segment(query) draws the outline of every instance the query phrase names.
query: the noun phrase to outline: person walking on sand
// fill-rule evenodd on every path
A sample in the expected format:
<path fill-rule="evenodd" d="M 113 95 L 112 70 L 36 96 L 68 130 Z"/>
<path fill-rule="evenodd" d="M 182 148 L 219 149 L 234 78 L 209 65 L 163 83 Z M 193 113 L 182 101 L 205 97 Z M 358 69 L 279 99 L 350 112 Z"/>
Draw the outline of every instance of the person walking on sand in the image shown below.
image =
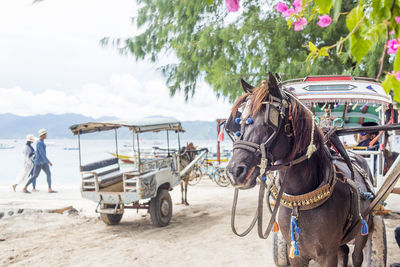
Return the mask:
<path fill-rule="evenodd" d="M 13 190 L 16 191 L 17 184 L 21 184 L 25 182 L 32 172 L 34 164 L 34 160 L 35 152 L 34 148 L 32 146 L 35 140 L 35 138 L 32 134 L 28 134 L 26 137 L 26 143 L 23 150 L 24 158 L 24 168 L 21 172 L 17 177 L 15 182 L 16 183 L 12 185 Z M 35 188 L 32 190 L 35 191 Z"/>
<path fill-rule="evenodd" d="M 47 138 L 47 130 L 45 129 L 40 129 L 39 132 L 39 138 L 40 138 L 36 145 L 36 154 L 34 162 L 33 174 L 32 176 L 28 181 L 26 185 L 23 190 L 26 193 L 30 193 L 27 189 L 28 186 L 37 179 L 42 169 L 46 173 L 48 186 L 48 192 L 51 193 L 56 193 L 56 191 L 52 190 L 51 185 L 51 175 L 49 166 L 53 165 L 48 159 L 46 155 L 46 146 L 43 140 Z"/>

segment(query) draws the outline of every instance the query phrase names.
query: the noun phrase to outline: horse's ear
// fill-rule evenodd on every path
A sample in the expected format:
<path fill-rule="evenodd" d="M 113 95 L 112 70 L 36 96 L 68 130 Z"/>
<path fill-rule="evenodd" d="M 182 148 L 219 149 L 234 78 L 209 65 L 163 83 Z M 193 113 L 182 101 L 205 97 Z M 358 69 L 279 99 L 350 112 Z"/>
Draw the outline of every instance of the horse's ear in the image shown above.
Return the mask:
<path fill-rule="evenodd" d="M 255 86 L 252 86 L 242 79 L 241 78 L 241 83 L 242 87 L 245 92 L 245 93 L 249 93 L 251 94 L 254 87 Z"/>
<path fill-rule="evenodd" d="M 268 84 L 268 89 L 271 94 L 272 95 L 278 98 L 282 99 L 282 95 L 280 91 L 279 84 L 279 83 L 275 76 L 270 72 L 269 71 Z"/>

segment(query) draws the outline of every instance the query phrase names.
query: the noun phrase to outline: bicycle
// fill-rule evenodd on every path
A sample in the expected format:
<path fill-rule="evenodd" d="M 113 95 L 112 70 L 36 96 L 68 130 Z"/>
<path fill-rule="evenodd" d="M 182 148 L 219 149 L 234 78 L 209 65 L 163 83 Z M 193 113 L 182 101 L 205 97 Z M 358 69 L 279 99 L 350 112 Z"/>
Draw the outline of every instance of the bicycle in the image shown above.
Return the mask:
<path fill-rule="evenodd" d="M 200 163 L 195 165 L 192 171 L 191 176 L 189 179 L 189 185 L 193 186 L 197 184 L 202 178 L 204 176 L 208 176 L 208 178 L 214 182 L 216 182 L 219 186 L 224 187 L 228 186 L 230 183 L 229 179 L 226 177 L 225 168 L 220 166 L 216 166 L 211 162 L 207 162 L 209 161 L 205 160 Z"/>

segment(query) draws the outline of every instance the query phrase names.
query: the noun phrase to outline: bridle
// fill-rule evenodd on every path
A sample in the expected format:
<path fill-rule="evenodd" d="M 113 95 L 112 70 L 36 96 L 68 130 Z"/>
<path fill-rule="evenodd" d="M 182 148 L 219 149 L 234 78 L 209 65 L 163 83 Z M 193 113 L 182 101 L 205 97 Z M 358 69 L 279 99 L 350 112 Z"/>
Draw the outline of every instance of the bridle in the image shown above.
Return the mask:
<path fill-rule="evenodd" d="M 246 125 L 250 124 L 249 121 L 248 114 L 244 114 L 236 123 L 240 124 L 241 128 L 240 132 L 235 133 L 237 137 L 233 144 L 233 150 L 238 149 L 243 149 L 253 153 L 261 153 L 261 158 L 259 166 L 260 170 L 260 178 L 268 171 L 282 170 L 292 166 L 298 164 L 311 157 L 312 153 L 317 149 L 314 148 L 310 149 L 310 146 L 314 145 L 313 139 L 315 128 L 314 115 L 312 114 L 313 121 L 310 145 L 308 150 L 312 150 L 312 152 L 308 151 L 301 156 L 287 162 L 281 163 L 274 159 L 272 152 L 277 142 L 277 138 L 283 127 L 284 132 L 291 142 L 293 142 L 293 137 L 296 136 L 291 109 L 290 99 L 294 99 L 299 104 L 304 105 L 295 97 L 289 93 L 281 89 L 282 99 L 269 95 L 269 101 L 265 101 L 261 104 L 265 105 L 265 114 L 264 121 L 267 126 L 272 129 L 272 133 L 264 143 L 259 144 L 252 142 L 243 140 Z M 228 134 L 232 134 L 228 130 Z"/>
<path fill-rule="evenodd" d="M 292 143 L 295 135 L 295 131 L 291 109 L 290 99 L 294 99 L 299 104 L 303 106 L 305 110 L 309 111 L 307 107 L 294 96 L 284 90 L 280 90 L 282 98 L 275 97 L 270 94 L 268 96 L 268 101 L 265 101 L 261 104 L 265 105 L 265 113 L 264 122 L 273 132 L 264 143 L 259 144 L 252 142 L 243 140 L 246 125 L 251 124 L 253 120 L 249 117 L 249 112 L 244 111 L 239 121 L 237 118 L 234 122 L 240 124 L 240 132 L 236 133 L 237 138 L 234 142 L 233 146 L 233 150 L 239 149 L 243 149 L 253 153 L 260 153 L 261 157 L 260 164 L 256 166 L 260 168 L 260 173 L 258 177 L 261 183 L 260 187 L 257 212 L 249 227 L 242 233 L 237 233 L 235 225 L 235 216 L 239 189 L 235 188 L 235 191 L 232 210 L 231 226 L 234 233 L 239 236 L 243 236 L 247 235 L 258 220 L 258 233 L 260 238 L 266 239 L 271 231 L 280 203 L 284 191 L 287 183 L 286 175 L 287 171 L 284 174 L 279 192 L 277 195 L 276 203 L 271 215 L 271 218 L 265 233 L 262 229 L 263 205 L 263 201 L 266 185 L 266 174 L 268 171 L 283 170 L 300 163 L 310 158 L 317 149 L 314 143 L 314 137 L 315 125 L 314 116 L 311 112 L 312 118 L 312 127 L 310 143 L 307 150 L 303 155 L 299 157 L 284 163 L 277 163 L 278 161 L 274 159 L 272 152 L 277 142 L 278 136 L 282 131 L 282 127 L 285 134 Z M 249 98 L 245 103 L 247 109 L 249 106 Z"/>

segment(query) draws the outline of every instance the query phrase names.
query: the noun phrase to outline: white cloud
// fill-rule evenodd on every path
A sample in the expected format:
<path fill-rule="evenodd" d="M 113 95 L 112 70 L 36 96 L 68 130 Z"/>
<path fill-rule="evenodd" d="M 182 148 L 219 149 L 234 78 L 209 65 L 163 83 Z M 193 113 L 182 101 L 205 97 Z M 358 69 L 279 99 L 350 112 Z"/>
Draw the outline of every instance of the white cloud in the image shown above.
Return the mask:
<path fill-rule="evenodd" d="M 11 113 L 24 116 L 29 115 L 52 113 L 56 114 L 71 113 L 77 113 L 98 118 L 104 116 L 115 116 L 122 119 L 136 119 L 155 115 L 172 116 L 180 120 L 212 120 L 228 116 L 231 104 L 221 99 L 217 99 L 211 88 L 204 84 L 199 87 L 193 98 L 185 102 L 183 93 L 177 93 L 174 97 L 170 97 L 169 91 L 163 82 L 156 80 L 145 82 L 140 82 L 130 74 L 113 74 L 109 80 L 108 84 L 86 83 L 78 90 L 72 90 L 73 93 L 67 93 L 63 91 L 55 90 L 49 90 L 39 93 L 31 92 L 20 87 L 10 88 L 0 88 L 0 113 Z"/>

